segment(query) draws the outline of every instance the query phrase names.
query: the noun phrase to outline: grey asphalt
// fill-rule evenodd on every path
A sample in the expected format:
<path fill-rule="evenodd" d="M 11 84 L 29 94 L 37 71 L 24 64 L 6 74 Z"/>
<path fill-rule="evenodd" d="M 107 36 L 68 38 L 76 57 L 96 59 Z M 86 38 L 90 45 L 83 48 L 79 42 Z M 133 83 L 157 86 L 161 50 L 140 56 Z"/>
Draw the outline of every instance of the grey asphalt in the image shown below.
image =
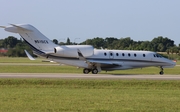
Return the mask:
<path fill-rule="evenodd" d="M 56 78 L 63 79 L 123 79 L 121 80 L 130 79 L 147 80 L 180 80 L 180 75 L 119 75 L 103 74 L 74 74 L 70 73 L 72 74 L 62 73 L 0 73 L 0 78 L 54 78 L 58 79 Z"/>

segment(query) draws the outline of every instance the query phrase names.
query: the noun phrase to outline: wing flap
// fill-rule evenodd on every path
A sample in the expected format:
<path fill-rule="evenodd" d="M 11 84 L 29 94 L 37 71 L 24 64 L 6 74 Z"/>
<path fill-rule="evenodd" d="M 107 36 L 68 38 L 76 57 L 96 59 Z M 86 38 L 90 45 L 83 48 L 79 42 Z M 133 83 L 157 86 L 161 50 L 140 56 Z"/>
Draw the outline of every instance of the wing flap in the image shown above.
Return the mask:
<path fill-rule="evenodd" d="M 90 63 L 95 64 L 100 64 L 102 67 L 103 65 L 110 66 L 122 66 L 123 63 L 117 63 L 104 61 L 98 60 L 86 60 Z"/>

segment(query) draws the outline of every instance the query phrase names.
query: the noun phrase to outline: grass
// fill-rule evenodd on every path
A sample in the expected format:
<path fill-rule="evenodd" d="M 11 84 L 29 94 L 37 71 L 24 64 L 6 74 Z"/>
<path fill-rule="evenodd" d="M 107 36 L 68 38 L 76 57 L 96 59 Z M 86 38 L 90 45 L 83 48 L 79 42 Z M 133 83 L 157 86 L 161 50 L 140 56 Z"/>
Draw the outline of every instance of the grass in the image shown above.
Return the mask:
<path fill-rule="evenodd" d="M 166 81 L 160 80 L 107 80 L 75 79 L 0 79 L 0 112 L 13 111 L 13 112 L 36 111 L 49 111 L 53 112 L 62 111 L 78 111 L 82 112 L 87 111 L 99 112 L 120 111 L 126 111 L 124 112 L 135 111 L 137 112 L 142 111 L 180 111 L 180 80 L 174 80 L 173 81 L 167 80 Z M 51 66 L 53 65 L 41 66 L 36 65 L 34 63 L 47 64 L 42 62 L 41 63 L 41 58 L 35 61 L 31 61 L 26 58 L 0 58 L 0 73 L 82 73 L 82 69 L 78 69 L 74 67 L 66 66 Z M 154 67 L 149 67 L 147 68 L 140 69 L 120 70 L 107 72 L 107 74 L 113 74 L 117 75 L 126 74 L 158 74 L 159 69 Z M 165 74 L 180 74 L 179 68 L 180 66 L 175 66 L 177 67 L 164 69 Z M 34 65 L 3 65 L 3 63 L 33 63 Z M 101 73 L 106 74 L 105 71 Z"/>
<path fill-rule="evenodd" d="M 27 57 L 0 57 L 0 63 L 46 63 L 41 61 L 43 60 L 47 60 L 43 58 L 36 58 L 36 60 L 32 60 L 34 61 L 28 59 Z"/>
<path fill-rule="evenodd" d="M 81 80 L 75 79 L 77 80 L 57 79 L 0 79 L 0 111 L 14 111 L 12 112 L 26 111 L 83 111 L 81 112 L 88 111 L 106 111 L 139 111 L 180 111 L 180 81 L 166 81 L 134 80 Z"/>

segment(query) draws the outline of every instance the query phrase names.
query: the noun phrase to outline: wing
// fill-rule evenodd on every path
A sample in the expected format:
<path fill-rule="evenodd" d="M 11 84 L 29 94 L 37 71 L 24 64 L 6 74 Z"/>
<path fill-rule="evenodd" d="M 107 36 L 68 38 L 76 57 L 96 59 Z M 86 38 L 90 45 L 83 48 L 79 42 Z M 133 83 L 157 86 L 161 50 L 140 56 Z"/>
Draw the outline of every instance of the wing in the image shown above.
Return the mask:
<path fill-rule="evenodd" d="M 100 60 L 95 59 L 97 60 L 91 59 L 86 59 L 83 55 L 79 49 L 77 50 L 79 58 L 79 59 L 84 61 L 86 63 L 91 67 L 91 66 L 95 66 L 108 67 L 113 67 L 122 66 L 122 63 L 119 63 L 109 62 L 99 59 Z"/>

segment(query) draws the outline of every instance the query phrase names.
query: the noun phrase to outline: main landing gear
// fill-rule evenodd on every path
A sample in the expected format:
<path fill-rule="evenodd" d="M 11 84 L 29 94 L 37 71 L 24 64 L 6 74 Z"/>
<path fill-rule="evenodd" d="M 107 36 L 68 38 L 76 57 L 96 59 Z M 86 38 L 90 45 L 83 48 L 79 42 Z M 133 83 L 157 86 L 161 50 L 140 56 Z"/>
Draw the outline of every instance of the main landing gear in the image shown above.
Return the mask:
<path fill-rule="evenodd" d="M 162 75 L 164 74 L 163 69 L 164 68 L 160 67 L 160 71 L 159 74 Z"/>
<path fill-rule="evenodd" d="M 98 69 L 95 68 L 91 69 L 84 68 L 83 71 L 84 74 L 87 74 L 92 71 L 92 74 L 97 74 L 98 73 Z"/>

